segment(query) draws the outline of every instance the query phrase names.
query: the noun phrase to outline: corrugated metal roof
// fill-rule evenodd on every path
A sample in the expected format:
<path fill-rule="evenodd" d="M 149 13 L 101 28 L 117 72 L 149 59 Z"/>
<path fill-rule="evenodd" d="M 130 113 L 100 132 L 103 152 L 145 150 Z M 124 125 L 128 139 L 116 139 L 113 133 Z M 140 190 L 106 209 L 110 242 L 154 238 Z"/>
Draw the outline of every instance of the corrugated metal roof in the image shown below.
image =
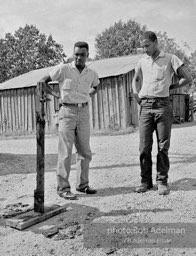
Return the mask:
<path fill-rule="evenodd" d="M 144 54 L 140 55 L 132 55 L 120 57 L 105 59 L 96 61 L 88 62 L 88 66 L 96 71 L 99 76 L 99 78 L 101 78 L 113 76 L 117 76 L 123 74 L 125 74 L 134 69 L 138 61 L 143 57 L 144 57 Z"/>
<path fill-rule="evenodd" d="M 116 76 L 123 74 L 125 74 L 134 69 L 137 63 L 144 55 L 129 55 L 131 56 L 127 56 L 112 58 L 100 60 L 87 62 L 87 66 L 88 66 L 96 71 L 99 77 L 99 78 L 103 78 L 107 77 Z M 46 67 L 48 68 L 37 69 L 39 70 L 34 70 L 14 78 L 0 84 L 0 90 L 12 89 L 17 88 L 22 88 L 34 86 L 44 77 L 49 74 L 49 72 L 54 68 L 52 67 Z"/>
<path fill-rule="evenodd" d="M 0 84 L 0 90 L 12 89 L 17 88 L 22 88 L 34 86 L 36 85 L 38 81 L 39 81 L 48 74 L 53 67 L 46 67 L 48 68 L 37 69 L 39 70 L 34 70 L 19 76 L 12 79 L 6 81 Z"/>

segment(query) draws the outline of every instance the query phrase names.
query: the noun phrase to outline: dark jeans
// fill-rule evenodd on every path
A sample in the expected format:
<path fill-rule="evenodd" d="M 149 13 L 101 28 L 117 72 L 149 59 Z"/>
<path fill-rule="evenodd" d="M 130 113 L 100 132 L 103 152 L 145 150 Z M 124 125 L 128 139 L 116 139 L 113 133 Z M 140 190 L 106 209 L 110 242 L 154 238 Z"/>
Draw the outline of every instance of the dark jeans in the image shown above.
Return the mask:
<path fill-rule="evenodd" d="M 157 142 L 158 147 L 157 160 L 157 171 L 156 180 L 157 184 L 167 184 L 169 167 L 170 166 L 168 154 L 169 147 L 170 145 L 171 129 L 173 117 L 173 113 L 172 109 L 169 98 L 143 99 L 142 99 L 140 111 L 139 123 L 140 137 L 140 148 L 139 146 L 140 154 L 141 180 L 142 183 L 152 184 L 152 158 L 153 134 L 154 130 L 156 132 Z"/>

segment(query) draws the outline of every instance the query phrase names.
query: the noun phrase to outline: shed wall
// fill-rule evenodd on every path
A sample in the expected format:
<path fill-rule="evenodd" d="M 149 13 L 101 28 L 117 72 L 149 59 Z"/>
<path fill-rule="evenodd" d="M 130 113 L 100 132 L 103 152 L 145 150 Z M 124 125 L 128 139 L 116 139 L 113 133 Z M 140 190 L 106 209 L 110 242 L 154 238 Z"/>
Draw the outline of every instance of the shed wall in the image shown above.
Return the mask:
<path fill-rule="evenodd" d="M 7 90 L 0 91 L 0 135 L 16 135 L 34 134 L 36 131 L 35 107 L 36 87 L 29 87 L 27 88 L 19 88 Z M 46 123 L 46 132 L 50 132 L 54 129 L 55 123 L 54 116 L 53 118 L 54 112 L 54 99 L 52 96 L 50 101 L 45 105 Z"/>
<path fill-rule="evenodd" d="M 92 97 L 92 101 L 90 103 L 91 127 L 96 130 L 108 129 L 115 130 L 122 129 L 126 128 L 131 125 L 138 125 L 138 107 L 136 102 L 133 98 L 132 87 L 132 81 L 134 73 L 133 71 L 126 74 L 115 77 L 111 77 L 100 79 L 100 83 L 98 92 Z"/>
<path fill-rule="evenodd" d="M 134 74 L 133 70 L 126 74 L 114 77 L 100 78 L 100 85 L 97 93 L 91 99 L 89 105 L 91 129 L 94 130 L 105 130 L 103 129 L 117 130 L 126 128 L 132 125 L 138 125 L 138 117 L 139 107 L 133 96 L 132 87 L 132 82 Z M 36 86 L 21 88 L 0 91 L 0 135 L 12 135 L 35 134 L 36 132 L 35 106 Z M 59 111 L 58 101 L 52 96 L 48 95 L 49 100 L 45 105 L 45 109 L 46 133 L 53 133 L 56 129 L 56 125 L 58 122 L 58 109 Z M 181 90 L 173 90 L 171 93 L 171 101 L 175 115 L 182 117 L 185 121 L 189 121 L 187 119 L 186 103 L 189 96 L 180 93 Z"/>

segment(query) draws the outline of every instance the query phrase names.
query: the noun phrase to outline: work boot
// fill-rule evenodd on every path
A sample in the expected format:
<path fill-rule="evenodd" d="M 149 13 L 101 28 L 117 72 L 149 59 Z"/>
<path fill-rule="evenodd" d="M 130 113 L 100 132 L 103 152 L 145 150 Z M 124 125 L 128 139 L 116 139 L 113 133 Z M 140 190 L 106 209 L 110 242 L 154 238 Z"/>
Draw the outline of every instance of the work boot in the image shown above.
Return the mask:
<path fill-rule="evenodd" d="M 93 194 L 98 193 L 96 192 L 98 191 L 93 188 L 88 186 L 86 187 L 81 189 L 77 188 L 76 190 L 83 193 L 89 194 Z"/>
<path fill-rule="evenodd" d="M 71 192 L 69 191 L 61 193 L 60 192 L 59 196 L 65 199 L 72 200 L 78 199 L 77 198 L 77 196 Z"/>
<path fill-rule="evenodd" d="M 136 187 L 135 192 L 139 193 L 143 193 L 152 188 L 153 188 L 153 184 L 142 183 L 140 186 Z"/>
<path fill-rule="evenodd" d="M 167 184 L 158 184 L 158 194 L 161 195 L 165 195 L 169 194 L 169 190 Z"/>

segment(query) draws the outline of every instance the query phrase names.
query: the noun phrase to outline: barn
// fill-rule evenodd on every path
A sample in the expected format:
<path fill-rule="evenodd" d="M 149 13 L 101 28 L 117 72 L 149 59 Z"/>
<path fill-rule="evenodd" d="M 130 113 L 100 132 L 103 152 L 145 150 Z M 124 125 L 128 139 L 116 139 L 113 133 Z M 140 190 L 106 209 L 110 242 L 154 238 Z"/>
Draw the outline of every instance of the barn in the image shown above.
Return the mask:
<path fill-rule="evenodd" d="M 132 81 L 134 73 L 134 69 L 137 63 L 143 56 L 142 53 L 137 55 L 132 55 L 107 59 L 93 61 L 87 62 L 87 65 L 93 69 L 98 73 L 100 80 L 100 86 L 97 94 L 93 96 L 90 102 L 90 120 L 92 130 L 103 130 L 108 129 L 115 130 L 124 129 L 132 125 L 137 126 L 138 124 L 138 106 L 133 97 L 132 90 Z M 0 84 L 0 135 L 18 135 L 35 134 L 36 132 L 35 106 L 36 88 L 37 83 L 52 70 L 53 66 L 41 69 L 35 70 L 19 76 Z M 55 130 L 58 123 L 58 103 L 54 97 L 48 95 L 49 100 L 45 104 L 45 111 L 46 133 L 53 133 Z M 177 115 L 185 119 L 185 98 L 190 97 L 178 91 L 174 91 L 171 99 L 173 106 Z"/>

